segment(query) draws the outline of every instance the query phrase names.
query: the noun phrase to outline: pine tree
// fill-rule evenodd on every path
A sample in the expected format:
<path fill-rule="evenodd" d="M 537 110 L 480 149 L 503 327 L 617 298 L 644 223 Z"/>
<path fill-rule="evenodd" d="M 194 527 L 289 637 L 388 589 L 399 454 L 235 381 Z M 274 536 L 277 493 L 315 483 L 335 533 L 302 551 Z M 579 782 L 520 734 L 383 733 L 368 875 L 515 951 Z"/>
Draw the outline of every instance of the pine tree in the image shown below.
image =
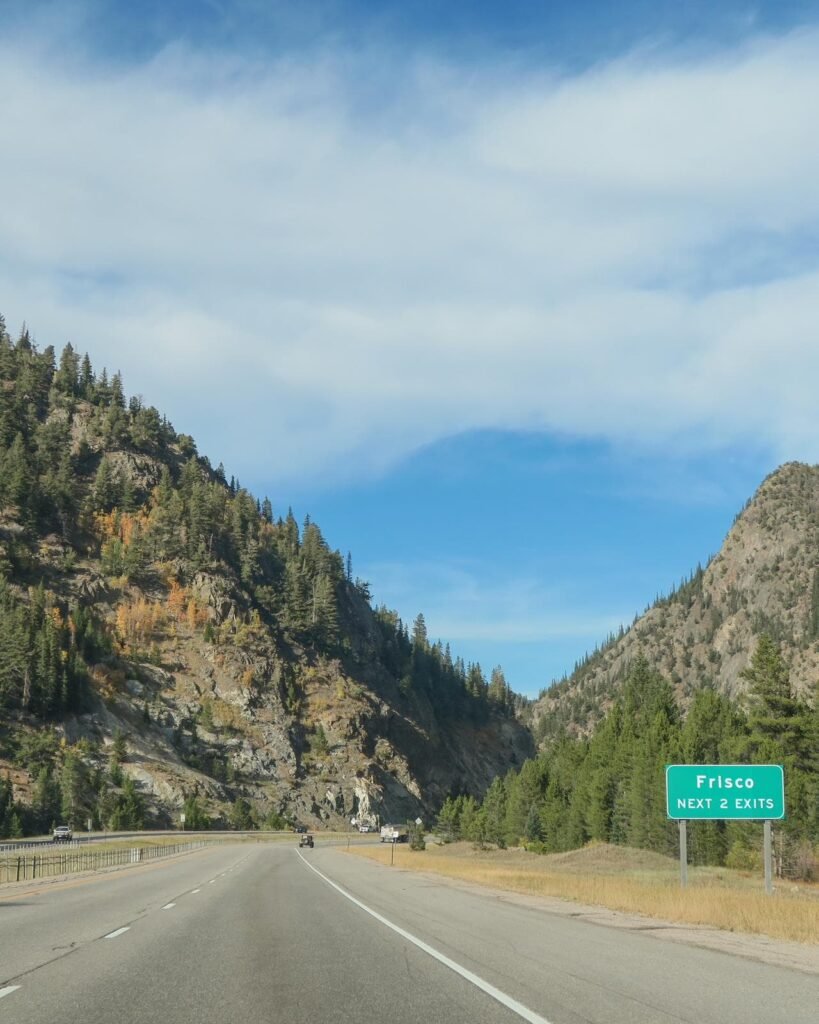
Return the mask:
<path fill-rule="evenodd" d="M 117 371 L 114 375 L 111 382 L 110 397 L 111 404 L 117 408 L 123 410 L 126 408 L 126 403 L 121 372 Z"/>
<path fill-rule="evenodd" d="M 506 709 L 510 691 L 508 686 L 501 666 L 496 666 L 492 671 L 488 691 L 489 699 L 497 706 L 502 709 Z"/>
<path fill-rule="evenodd" d="M 428 648 L 428 639 L 427 630 L 424 614 L 419 612 L 415 619 L 413 624 L 412 639 L 413 647 L 424 652 Z"/>
<path fill-rule="evenodd" d="M 23 435 L 18 432 L 11 446 L 7 451 L 2 462 L 2 474 L 0 474 L 0 493 L 5 504 L 15 506 L 23 512 L 31 505 L 35 490 L 30 458 Z"/>
<path fill-rule="evenodd" d="M 795 759 L 801 768 L 808 768 L 812 762 L 811 751 L 806 749 L 807 709 L 794 696 L 790 684 L 788 668 L 776 644 L 769 635 L 763 634 L 759 639 L 750 664 L 740 675 L 749 683 L 750 729 L 749 750 L 759 757 L 778 759 L 789 757 Z"/>
<path fill-rule="evenodd" d="M 79 393 L 80 374 L 79 357 L 69 342 L 64 348 L 60 357 L 59 368 L 54 379 L 54 386 L 67 396 L 74 397 Z"/>
<path fill-rule="evenodd" d="M 76 822 L 80 821 L 85 807 L 84 803 L 87 778 L 85 766 L 79 756 L 72 751 L 68 751 L 65 756 L 60 774 L 61 804 L 63 820 L 68 824 L 72 825 Z"/>
<path fill-rule="evenodd" d="M 38 821 L 39 831 L 45 832 L 50 831 L 60 814 L 61 802 L 60 788 L 54 778 L 51 769 L 43 766 L 38 774 L 35 789 L 33 806 Z"/>
<path fill-rule="evenodd" d="M 506 844 L 505 826 L 507 799 L 506 784 L 504 778 L 499 776 L 492 783 L 486 793 L 483 803 L 483 807 L 486 817 L 486 841 L 496 844 L 499 848 L 505 848 Z"/>
<path fill-rule="evenodd" d="M 79 374 L 79 393 L 81 397 L 87 400 L 91 400 L 93 394 L 95 383 L 95 378 L 88 353 L 86 352 L 83 357 Z"/>
<path fill-rule="evenodd" d="M 103 456 L 96 473 L 92 490 L 90 496 L 91 510 L 106 512 L 110 511 L 121 503 L 122 493 L 122 485 L 119 478 L 115 473 L 107 456 Z"/>
<path fill-rule="evenodd" d="M 333 649 L 337 643 L 339 634 L 335 592 L 330 578 L 322 573 L 312 583 L 311 622 L 312 631 L 315 642 L 326 649 Z"/>

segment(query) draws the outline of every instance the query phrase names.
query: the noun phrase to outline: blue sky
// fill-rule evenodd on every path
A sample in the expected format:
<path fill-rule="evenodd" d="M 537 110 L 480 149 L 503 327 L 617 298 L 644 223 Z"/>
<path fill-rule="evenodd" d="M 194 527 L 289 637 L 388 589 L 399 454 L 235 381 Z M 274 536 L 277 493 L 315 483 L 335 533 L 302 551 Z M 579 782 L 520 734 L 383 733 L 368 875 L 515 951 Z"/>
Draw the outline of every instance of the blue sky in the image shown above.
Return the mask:
<path fill-rule="evenodd" d="M 283 511 L 310 513 L 382 600 L 409 619 L 423 609 L 431 632 L 488 670 L 499 662 L 515 688 L 533 694 L 720 546 L 733 517 L 767 472 L 786 459 L 819 462 L 819 308 L 819 9 L 808 3 L 352 3 L 279 4 L 254 0 L 121 3 L 0 1 L 0 125 L 6 157 L 0 168 L 0 309 L 13 331 L 26 319 L 40 343 L 84 347 L 199 440 L 201 450 Z"/>

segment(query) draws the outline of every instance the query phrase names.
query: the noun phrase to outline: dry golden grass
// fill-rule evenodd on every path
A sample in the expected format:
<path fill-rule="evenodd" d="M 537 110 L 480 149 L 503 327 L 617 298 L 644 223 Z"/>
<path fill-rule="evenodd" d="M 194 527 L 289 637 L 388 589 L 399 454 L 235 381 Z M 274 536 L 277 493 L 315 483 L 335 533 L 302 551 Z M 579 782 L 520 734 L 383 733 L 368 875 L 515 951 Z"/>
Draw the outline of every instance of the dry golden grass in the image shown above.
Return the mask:
<path fill-rule="evenodd" d="M 765 895 L 762 878 L 753 878 L 727 869 L 689 868 L 689 887 L 681 890 L 674 860 L 643 851 L 599 845 L 560 855 L 540 856 L 519 851 L 474 851 L 465 843 L 449 847 L 429 846 L 425 852 L 415 852 L 405 847 L 395 847 L 395 867 L 428 872 L 489 887 L 541 897 L 555 897 L 674 922 L 715 927 L 729 931 L 758 934 L 805 943 L 819 943 L 819 888 L 778 882 L 773 896 Z M 392 851 L 389 847 L 367 847 L 355 848 L 355 854 L 389 865 Z"/>

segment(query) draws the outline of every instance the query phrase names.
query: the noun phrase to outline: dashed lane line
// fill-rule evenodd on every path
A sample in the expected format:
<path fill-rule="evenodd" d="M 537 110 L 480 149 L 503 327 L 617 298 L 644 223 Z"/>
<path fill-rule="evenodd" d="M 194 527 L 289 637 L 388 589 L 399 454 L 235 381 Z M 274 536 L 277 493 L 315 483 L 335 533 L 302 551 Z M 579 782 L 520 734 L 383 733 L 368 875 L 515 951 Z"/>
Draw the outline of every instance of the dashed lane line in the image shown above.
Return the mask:
<path fill-rule="evenodd" d="M 192 890 L 190 894 L 196 894 L 200 892 L 202 890 L 198 888 L 193 890 Z"/>
<path fill-rule="evenodd" d="M 9 995 L 21 987 L 18 985 L 10 985 L 0 989 L 0 998 L 2 998 Z"/>
<path fill-rule="evenodd" d="M 459 964 L 366 905 L 333 881 L 311 864 L 297 849 L 297 854 L 306 866 L 340 894 L 372 917 L 488 995 L 502 1005 L 530 1024 L 551 1024 L 547 1019 L 539 1015 Z"/>
<path fill-rule="evenodd" d="M 171 909 L 176 906 L 176 902 L 170 902 L 162 907 L 161 909 L 163 910 L 167 910 Z"/>
<path fill-rule="evenodd" d="M 105 935 L 104 938 L 109 939 L 113 939 L 130 930 L 130 926 L 125 926 L 117 929 Z"/>

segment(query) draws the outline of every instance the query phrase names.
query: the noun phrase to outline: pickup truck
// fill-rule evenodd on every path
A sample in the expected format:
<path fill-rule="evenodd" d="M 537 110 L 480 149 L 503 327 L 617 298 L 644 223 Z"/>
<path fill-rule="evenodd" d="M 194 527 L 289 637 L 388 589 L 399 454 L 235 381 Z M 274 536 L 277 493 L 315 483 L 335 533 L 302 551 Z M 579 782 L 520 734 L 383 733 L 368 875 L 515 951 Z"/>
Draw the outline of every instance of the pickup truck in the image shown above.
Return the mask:
<path fill-rule="evenodd" d="M 382 827 L 380 833 L 380 838 L 381 842 L 400 843 L 407 842 L 409 838 L 408 829 L 404 826 L 388 824 Z"/>
<path fill-rule="evenodd" d="M 55 827 L 52 837 L 52 841 L 56 843 L 59 842 L 69 842 L 73 840 L 73 835 L 71 827 L 63 825 Z"/>

